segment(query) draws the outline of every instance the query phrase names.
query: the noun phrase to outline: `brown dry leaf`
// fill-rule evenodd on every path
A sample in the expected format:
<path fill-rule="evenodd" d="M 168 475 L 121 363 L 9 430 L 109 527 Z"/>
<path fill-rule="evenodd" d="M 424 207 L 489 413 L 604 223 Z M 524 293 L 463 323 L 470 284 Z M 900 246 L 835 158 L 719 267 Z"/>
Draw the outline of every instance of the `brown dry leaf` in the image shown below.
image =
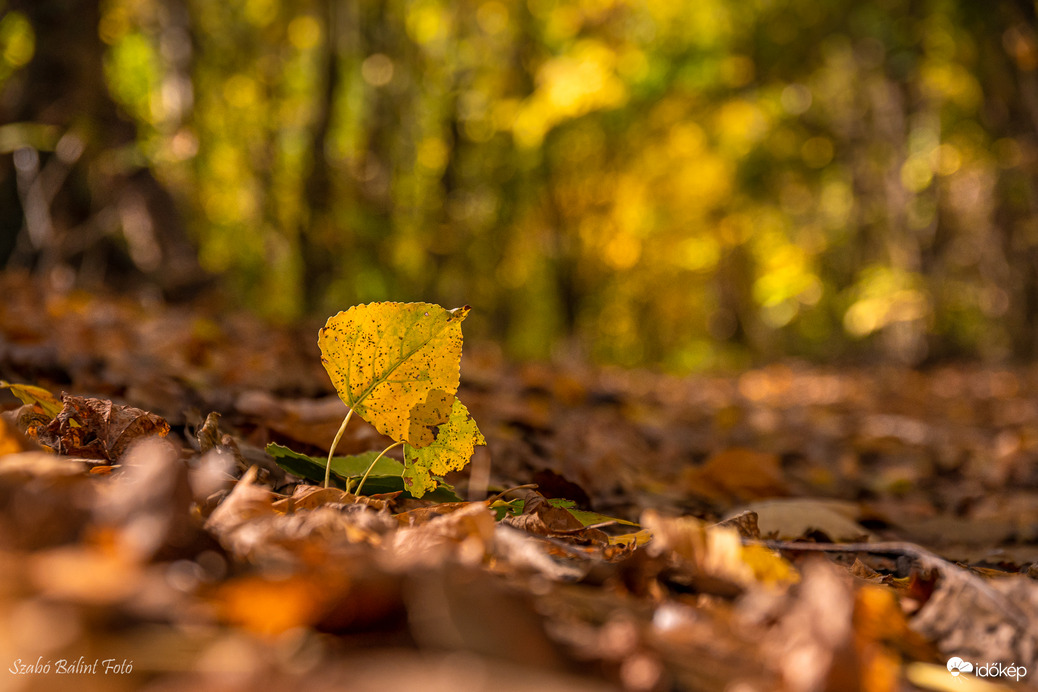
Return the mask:
<path fill-rule="evenodd" d="M 493 540 L 496 522 L 487 502 L 473 502 L 451 513 L 421 525 L 398 529 L 389 543 L 389 551 L 384 557 L 387 565 L 397 570 L 408 569 L 418 565 L 429 566 L 439 564 L 449 555 L 455 555 L 460 562 L 470 564 L 480 563 L 488 552 Z"/>
<path fill-rule="evenodd" d="M 1019 522 L 1023 512 L 1011 516 L 975 518 L 951 516 L 946 514 L 920 519 L 898 519 L 893 523 L 915 542 L 929 546 L 946 545 L 960 549 L 965 546 L 981 546 L 988 549 L 1010 541 L 1022 533 Z M 999 501 L 1006 502 L 1005 495 L 1000 495 Z M 1034 531 L 1033 523 L 1028 529 Z"/>
<path fill-rule="evenodd" d="M 852 575 L 864 581 L 875 584 L 883 584 L 887 582 L 889 578 L 862 562 L 860 558 L 856 558 L 850 569 Z"/>
<path fill-rule="evenodd" d="M 756 502 L 745 506 L 743 510 L 756 512 L 761 535 L 777 537 L 781 539 L 794 540 L 815 532 L 823 533 L 835 542 L 853 542 L 871 539 L 873 534 L 853 520 L 859 513 L 858 506 L 854 503 L 826 499 L 796 498 L 792 499 L 779 499 Z"/>
<path fill-rule="evenodd" d="M 700 466 L 685 469 L 682 475 L 682 485 L 690 493 L 713 500 L 735 500 L 744 501 L 786 495 L 790 492 L 781 467 L 781 460 L 774 454 L 736 447 L 725 450 L 711 456 Z"/>
<path fill-rule="evenodd" d="M 569 539 L 606 546 L 610 541 L 609 535 L 599 529 L 587 528 L 572 514 L 564 509 L 553 505 L 541 494 L 529 489 L 521 489 L 509 493 L 509 497 L 521 497 L 524 501 L 523 513 L 518 516 L 509 516 L 502 520 L 504 524 L 509 525 L 535 535 Z"/>
<path fill-rule="evenodd" d="M 574 581 L 585 576 L 590 568 L 590 563 L 578 564 L 572 560 L 556 560 L 549 552 L 546 539 L 531 535 L 524 531 L 499 523 L 496 528 L 494 541 L 492 546 L 496 564 L 501 571 L 522 573 L 533 572 L 554 581 Z"/>
<path fill-rule="evenodd" d="M 77 544 L 34 553 L 28 566 L 30 577 L 35 587 L 48 597 L 88 604 L 109 606 L 132 597 L 141 587 L 143 572 L 142 565 L 132 556 L 105 540 L 97 544 Z"/>
<path fill-rule="evenodd" d="M 252 467 L 211 515 L 205 527 L 216 536 L 222 546 L 240 559 L 261 563 L 267 560 L 290 563 L 320 564 L 328 561 L 333 551 L 350 551 L 359 544 L 382 545 L 382 537 L 397 525 L 387 514 L 377 509 L 389 501 L 385 498 L 363 498 L 359 501 L 337 489 L 326 490 L 315 486 L 305 486 L 299 497 L 276 500 L 276 494 L 256 482 L 257 471 Z M 301 499 L 306 509 L 300 512 L 290 501 Z"/>
<path fill-rule="evenodd" d="M 137 408 L 113 404 L 111 401 L 73 396 L 62 393 L 64 407 L 58 415 L 39 435 L 39 442 L 53 448 L 60 454 L 117 461 L 131 444 L 139 439 L 150 436 L 165 436 L 170 432 L 169 424 L 160 417 Z"/>
<path fill-rule="evenodd" d="M 191 513 L 192 494 L 186 464 L 179 458 L 179 450 L 168 440 L 154 437 L 144 439 L 134 444 L 124 456 L 124 463 L 119 473 L 103 486 L 102 496 L 95 509 L 95 517 L 100 525 L 118 528 L 120 547 L 133 559 L 169 558 L 190 553 L 201 537 L 200 527 Z"/>
<path fill-rule="evenodd" d="M 89 521 L 97 496 L 98 484 L 86 474 L 89 462 L 58 457 L 51 453 L 39 451 L 0 456 L 0 548 L 36 549 L 63 544 L 78 538 Z"/>
<path fill-rule="evenodd" d="M 401 526 L 408 527 L 420 526 L 440 517 L 451 514 L 468 507 L 472 503 L 466 502 L 446 502 L 417 508 L 395 514 L 394 517 Z"/>
<path fill-rule="evenodd" d="M 530 595 L 481 570 L 447 563 L 438 569 L 424 570 L 409 575 L 405 595 L 411 632 L 418 644 L 431 648 L 473 652 L 499 660 L 524 665 L 533 669 L 566 670 L 566 661 L 560 648 L 546 636 L 543 621 L 532 606 Z M 465 688 L 464 684 L 455 683 L 454 689 Z M 509 682 L 501 687 L 512 687 Z"/>
<path fill-rule="evenodd" d="M 718 527 L 727 527 L 736 529 L 741 537 L 752 539 L 761 539 L 761 533 L 758 524 L 758 516 L 756 512 L 747 510 L 732 516 L 714 525 Z"/>
<path fill-rule="evenodd" d="M 277 513 L 290 513 L 302 510 L 311 510 L 329 504 L 364 504 L 379 510 L 387 508 L 392 498 L 401 493 L 392 493 L 380 496 L 357 496 L 337 488 L 324 488 L 319 486 L 299 485 L 295 489 L 291 497 L 276 501 L 272 506 Z"/>
<path fill-rule="evenodd" d="M 993 579 L 983 579 L 950 563 L 932 561 L 930 566 L 937 567 L 940 575 L 935 591 L 911 619 L 911 628 L 936 645 L 943 653 L 956 655 L 971 661 L 1000 662 L 1004 665 L 1019 665 L 1031 670 L 1038 668 L 1038 632 L 1033 624 L 1038 621 L 1038 583 L 1022 575 Z"/>
<path fill-rule="evenodd" d="M 807 560 L 802 569 L 803 580 L 780 607 L 778 621 L 761 643 L 769 664 L 778 670 L 785 684 L 783 689 L 793 692 L 819 692 L 823 690 L 866 690 L 860 685 L 861 677 L 853 640 L 854 597 L 850 578 L 845 571 L 821 558 Z M 868 688 L 880 692 L 884 687 Z"/>
<path fill-rule="evenodd" d="M 338 692 L 347 688 L 350 692 L 383 692 L 401 690 L 414 690 L 424 692 L 499 692 L 504 689 L 513 692 L 617 692 L 617 685 L 591 677 L 576 670 L 560 671 L 545 667 L 524 644 L 521 651 L 506 652 L 506 657 L 480 655 L 463 650 L 452 650 L 444 656 L 444 644 L 437 642 L 434 635 L 423 639 L 427 646 L 414 651 L 402 648 L 356 649 L 337 661 L 341 671 L 330 665 L 319 673 L 307 676 L 305 686 L 308 692 Z M 194 692 L 205 687 L 197 684 L 170 689 L 163 687 L 163 692 Z M 517 628 L 511 637 L 514 643 L 525 630 Z M 252 691 L 257 688 L 244 684 L 240 689 Z M 291 682 L 273 689 L 292 688 Z M 550 661 L 558 654 L 553 651 L 545 661 Z M 522 663 L 511 662 L 518 657 L 524 658 Z M 442 622 L 433 625 L 450 625 Z"/>
<path fill-rule="evenodd" d="M 196 431 L 195 436 L 199 446 L 199 451 L 202 455 L 216 447 L 220 444 L 221 437 L 219 429 L 219 421 L 221 414 L 217 412 L 210 412 L 206 418 L 202 426 Z"/>
<path fill-rule="evenodd" d="M 341 510 L 325 505 L 312 510 L 269 519 L 269 540 L 285 545 L 295 545 L 297 554 L 317 555 L 320 562 L 327 557 L 327 552 L 340 543 L 382 545 L 385 536 L 397 527 L 388 515 L 373 510 L 361 503 L 347 505 Z"/>
<path fill-rule="evenodd" d="M 262 518 L 275 516 L 273 505 L 275 495 L 272 491 L 256 484 L 257 468 L 252 466 L 235 486 L 230 493 L 211 514 L 205 524 L 205 528 L 216 536 L 225 548 L 240 555 L 245 555 L 251 552 L 262 538 L 256 532 L 242 531 L 249 528 L 249 523 Z"/>
<path fill-rule="evenodd" d="M 95 460 L 89 459 L 78 459 L 57 457 L 52 452 L 36 451 L 26 451 L 15 454 L 8 454 L 0 456 L 0 477 L 9 476 L 20 476 L 25 479 L 39 477 L 77 476 L 85 473 L 95 464 Z"/>
<path fill-rule="evenodd" d="M 768 668 L 758 649 L 761 633 L 758 628 L 744 626 L 745 617 L 735 618 L 731 608 L 695 608 L 686 600 L 661 599 L 661 603 L 654 611 L 649 632 L 668 666 L 672 684 L 661 689 L 714 691 L 729 690 L 779 690 L 776 673 Z"/>
<path fill-rule="evenodd" d="M 18 409 L 17 408 L 16 417 L 17 428 L 24 433 L 27 438 L 34 441 L 38 441 L 41 431 L 42 433 L 52 420 L 52 417 L 47 415 L 39 405 L 25 405 Z"/>

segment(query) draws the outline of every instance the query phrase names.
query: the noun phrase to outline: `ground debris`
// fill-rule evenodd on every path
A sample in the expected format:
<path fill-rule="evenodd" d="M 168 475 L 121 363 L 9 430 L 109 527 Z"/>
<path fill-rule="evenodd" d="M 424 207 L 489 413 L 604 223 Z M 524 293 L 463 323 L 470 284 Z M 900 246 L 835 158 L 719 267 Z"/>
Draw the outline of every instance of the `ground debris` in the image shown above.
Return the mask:
<path fill-rule="evenodd" d="M 471 488 L 464 473 L 447 477 L 457 494 L 439 502 L 398 491 L 361 496 L 300 481 L 262 451 L 273 441 L 308 454 L 324 454 L 345 412 L 326 382 L 310 337 L 179 309 L 164 311 L 96 298 L 26 309 L 34 298 L 21 295 L 17 313 L 0 311 L 0 377 L 67 393 L 53 410 L 3 394 L 0 430 L 0 644 L 9 690 L 62 690 L 71 665 L 81 689 L 475 689 L 875 691 L 977 681 L 982 666 L 998 689 L 1016 689 L 1038 678 L 1038 441 L 1037 368 L 993 369 L 967 363 L 917 373 L 887 366 L 839 370 L 784 363 L 725 377 L 672 378 L 649 373 L 509 364 L 475 348 L 470 365 L 476 374 L 461 392 L 488 439 L 489 475 Z M 347 454 L 385 447 L 377 431 L 361 423 L 343 437 Z"/>

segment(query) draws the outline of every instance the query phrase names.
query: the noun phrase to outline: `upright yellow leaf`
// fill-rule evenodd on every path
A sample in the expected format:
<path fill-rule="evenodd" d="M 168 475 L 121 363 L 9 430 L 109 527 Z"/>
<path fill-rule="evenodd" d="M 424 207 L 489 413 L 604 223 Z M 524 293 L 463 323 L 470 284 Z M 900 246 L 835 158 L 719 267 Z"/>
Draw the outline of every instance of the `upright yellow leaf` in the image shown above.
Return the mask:
<path fill-rule="evenodd" d="M 416 447 L 428 446 L 435 438 L 434 429 L 448 419 L 458 386 L 462 345 L 461 323 L 468 314 L 468 307 L 447 310 L 434 304 L 385 302 L 355 306 L 329 318 L 318 339 L 323 363 L 339 395 L 347 405 L 382 433 L 398 441 L 404 441 Z"/>
<path fill-rule="evenodd" d="M 454 399 L 450 415 L 447 421 L 438 427 L 434 441 L 425 447 L 419 448 L 404 444 L 404 458 L 405 468 L 403 474 L 405 487 L 414 497 L 420 497 L 427 491 L 435 489 L 437 484 L 432 478 L 433 474 L 441 476 L 453 470 L 461 470 L 469 461 L 476 445 L 486 445 L 485 438 L 480 432 L 466 407 L 459 400 Z"/>

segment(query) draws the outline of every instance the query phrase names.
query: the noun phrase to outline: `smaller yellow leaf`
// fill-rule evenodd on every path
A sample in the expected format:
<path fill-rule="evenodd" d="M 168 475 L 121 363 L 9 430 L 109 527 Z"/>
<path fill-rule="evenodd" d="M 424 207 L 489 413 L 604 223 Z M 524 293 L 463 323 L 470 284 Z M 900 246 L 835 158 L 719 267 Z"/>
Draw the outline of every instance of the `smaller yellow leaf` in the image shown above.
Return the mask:
<path fill-rule="evenodd" d="M 455 398 L 448 420 L 438 427 L 433 442 L 423 447 L 415 447 L 409 444 L 404 445 L 405 469 L 403 475 L 405 487 L 414 497 L 420 497 L 430 490 L 435 489 L 437 484 L 432 475 L 442 476 L 453 470 L 460 470 L 468 463 L 476 446 L 487 444 L 464 404 Z"/>

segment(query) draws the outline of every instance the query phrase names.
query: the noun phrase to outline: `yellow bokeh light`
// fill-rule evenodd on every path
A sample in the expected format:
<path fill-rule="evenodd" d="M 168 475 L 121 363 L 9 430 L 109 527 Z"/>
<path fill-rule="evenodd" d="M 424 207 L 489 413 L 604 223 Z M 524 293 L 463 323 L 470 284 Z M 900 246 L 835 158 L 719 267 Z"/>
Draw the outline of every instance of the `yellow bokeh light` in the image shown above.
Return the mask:
<path fill-rule="evenodd" d="M 293 19 L 288 25 L 287 34 L 289 41 L 295 48 L 302 51 L 311 50 L 320 43 L 322 35 L 322 26 L 315 17 L 308 15 L 303 15 Z"/>
<path fill-rule="evenodd" d="M 687 238 L 680 243 L 675 258 L 675 263 L 681 268 L 695 272 L 705 272 L 714 270 L 720 260 L 721 254 L 721 246 L 714 237 L 702 235 Z"/>
<path fill-rule="evenodd" d="M 725 147 L 730 149 L 738 156 L 745 155 L 767 132 L 769 124 L 762 110 L 753 102 L 743 99 L 733 99 L 723 104 L 718 110 L 715 116 L 715 129 L 720 140 Z"/>
<path fill-rule="evenodd" d="M 901 167 L 900 176 L 901 182 L 904 188 L 910 192 L 917 193 L 927 188 L 933 180 L 933 170 L 927 157 L 921 156 L 910 156 Z"/>
<path fill-rule="evenodd" d="M 976 110 L 983 98 L 982 88 L 973 75 L 963 66 L 956 63 L 932 60 L 925 62 L 920 71 L 923 87 L 930 94 L 939 98 L 948 99 L 962 108 L 969 111 Z"/>
<path fill-rule="evenodd" d="M 617 72 L 631 82 L 638 82 L 644 80 L 648 75 L 650 70 L 649 61 L 645 53 L 639 49 L 633 48 L 629 48 L 621 53 L 617 62 Z"/>
<path fill-rule="evenodd" d="M 930 297 L 921 289 L 919 277 L 904 271 L 890 267 L 875 265 L 863 270 L 855 290 L 856 298 L 844 315 L 844 329 L 852 337 L 861 338 L 896 322 L 905 322 L 926 319 L 933 312 Z"/>
<path fill-rule="evenodd" d="M 490 0 L 481 4 L 476 11 L 476 19 L 477 23 L 482 30 L 488 34 L 495 35 L 502 33 L 508 27 L 509 17 L 509 13 L 505 5 L 497 0 Z"/>
<path fill-rule="evenodd" d="M 934 172 L 942 176 L 947 176 L 955 173 L 962 167 L 962 156 L 958 149 L 953 145 L 949 143 L 943 143 L 934 149 L 931 155 L 931 166 Z"/>
<path fill-rule="evenodd" d="M 417 151 L 417 162 L 424 168 L 430 171 L 437 173 L 441 172 L 446 166 L 449 155 L 449 149 L 447 145 L 441 138 L 435 137 L 430 137 L 422 140 L 419 145 Z"/>
<path fill-rule="evenodd" d="M 603 43 L 592 40 L 584 40 L 575 45 L 571 52 L 546 60 L 537 73 L 538 89 L 521 104 L 512 125 L 514 137 L 519 145 L 528 148 L 538 146 L 548 131 L 560 123 L 596 110 L 621 106 L 627 100 L 627 89 L 616 73 L 616 54 Z"/>
<path fill-rule="evenodd" d="M 603 258 L 614 270 L 625 270 L 634 267 L 639 261 L 641 254 L 641 241 L 637 238 L 625 233 L 621 233 L 616 235 L 607 242 L 603 249 Z"/>
<path fill-rule="evenodd" d="M 255 26 L 260 27 L 266 26 L 276 19 L 278 11 L 278 5 L 276 0 L 247 0 L 243 9 L 243 13 L 246 19 Z"/>
<path fill-rule="evenodd" d="M 442 9 L 431 2 L 419 2 L 411 6 L 406 17 L 406 24 L 409 35 L 420 45 L 427 45 L 441 38 L 446 30 L 446 24 Z"/>
<path fill-rule="evenodd" d="M 223 95 L 228 104 L 241 109 L 248 109 L 255 105 L 259 96 L 259 88 L 255 80 L 244 74 L 239 73 L 232 76 L 224 82 Z"/>

